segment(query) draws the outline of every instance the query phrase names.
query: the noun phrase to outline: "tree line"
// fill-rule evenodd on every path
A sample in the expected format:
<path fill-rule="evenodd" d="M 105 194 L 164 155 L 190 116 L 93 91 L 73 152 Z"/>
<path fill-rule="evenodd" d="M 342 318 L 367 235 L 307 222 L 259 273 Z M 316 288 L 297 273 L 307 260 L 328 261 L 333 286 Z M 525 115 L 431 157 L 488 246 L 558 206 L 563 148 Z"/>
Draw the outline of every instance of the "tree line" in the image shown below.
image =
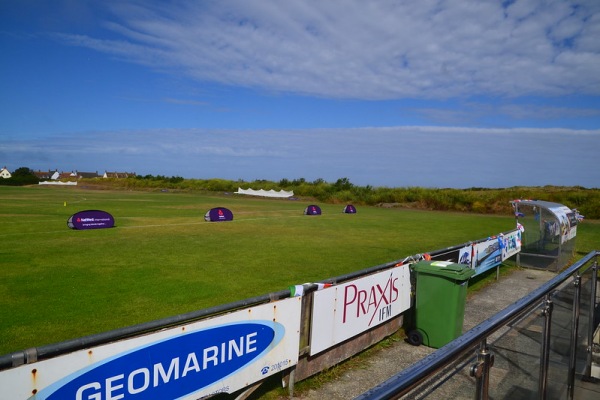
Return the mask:
<path fill-rule="evenodd" d="M 38 184 L 40 180 L 34 173 L 32 170 L 26 167 L 22 167 L 17 169 L 12 173 L 10 178 L 0 179 L 0 185 L 11 186 L 21 186 L 34 184 Z"/>
<path fill-rule="evenodd" d="M 157 190 L 200 191 L 222 193 L 233 193 L 239 188 L 248 189 L 280 190 L 293 191 L 296 198 L 310 198 L 325 203 L 366 205 L 388 207 L 397 207 L 433 210 L 467 212 L 506 215 L 512 213 L 510 201 L 516 199 L 534 199 L 560 203 L 572 209 L 576 209 L 588 219 L 600 219 L 600 189 L 596 188 L 554 186 L 532 187 L 515 187 L 494 189 L 486 188 L 470 188 L 466 189 L 409 187 L 379 187 L 354 185 L 348 178 L 341 178 L 332 183 L 320 178 L 310 182 L 303 178 L 293 179 L 282 179 L 278 182 L 260 179 L 252 181 L 217 179 L 185 179 L 179 176 L 143 175 L 129 178 L 102 178 L 80 179 L 80 184 L 100 187 L 136 190 Z M 0 179 L 0 185 L 25 185 L 36 184 L 40 181 L 29 168 L 23 167 L 14 171 L 12 178 Z"/>
<path fill-rule="evenodd" d="M 329 183 L 323 179 L 308 181 L 304 178 L 292 179 L 283 179 L 279 181 L 259 180 L 252 181 L 217 179 L 185 179 L 177 176 L 171 177 L 147 175 L 124 179 L 106 179 L 98 178 L 86 180 L 90 183 L 99 183 L 112 187 L 118 187 L 136 190 L 170 190 L 220 192 L 231 193 L 240 188 L 246 189 L 283 190 L 294 192 L 294 197 L 315 199 L 323 203 L 367 205 L 389 207 L 399 207 L 431 210 L 452 211 L 507 215 L 512 213 L 511 199 L 528 199 L 543 200 L 563 204 L 572 209 L 576 209 L 588 219 L 600 219 L 600 188 L 589 189 L 579 186 L 568 187 L 560 186 L 526 187 L 515 187 L 494 189 L 477 187 L 465 189 L 410 187 L 379 187 L 354 185 L 348 178 L 341 178 Z"/>

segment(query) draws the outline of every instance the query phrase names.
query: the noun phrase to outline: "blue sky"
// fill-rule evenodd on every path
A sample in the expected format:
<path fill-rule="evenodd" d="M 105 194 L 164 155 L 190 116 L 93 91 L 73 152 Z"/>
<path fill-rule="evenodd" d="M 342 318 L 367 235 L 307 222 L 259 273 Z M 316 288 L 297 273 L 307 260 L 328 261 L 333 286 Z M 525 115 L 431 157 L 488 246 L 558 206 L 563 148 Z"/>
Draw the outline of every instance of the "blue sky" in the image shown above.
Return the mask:
<path fill-rule="evenodd" d="M 25 166 L 37 170 L 120 171 L 204 179 L 324 179 L 331 182 L 343 177 L 358 185 L 398 187 L 497 187 L 550 185 L 600 187 L 600 39 L 600 1 L 574 1 L 531 0 L 497 1 L 285 0 L 156 1 L 0 0 L 0 162 L 10 170 Z"/>

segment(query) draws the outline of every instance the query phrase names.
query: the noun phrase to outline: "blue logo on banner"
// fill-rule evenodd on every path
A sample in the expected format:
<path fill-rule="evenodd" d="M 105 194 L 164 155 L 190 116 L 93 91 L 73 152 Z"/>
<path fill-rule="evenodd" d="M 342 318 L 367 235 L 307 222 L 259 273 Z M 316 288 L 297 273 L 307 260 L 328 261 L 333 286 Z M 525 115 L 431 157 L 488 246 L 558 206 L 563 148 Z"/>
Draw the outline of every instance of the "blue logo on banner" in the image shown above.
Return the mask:
<path fill-rule="evenodd" d="M 175 399 L 198 391 L 240 370 L 275 346 L 283 337 L 283 325 L 269 321 L 255 321 L 251 323 L 230 324 L 177 336 L 139 348 L 93 365 L 64 378 L 39 392 L 33 399 L 63 400 L 68 399 L 80 400 L 131 399 Z"/>

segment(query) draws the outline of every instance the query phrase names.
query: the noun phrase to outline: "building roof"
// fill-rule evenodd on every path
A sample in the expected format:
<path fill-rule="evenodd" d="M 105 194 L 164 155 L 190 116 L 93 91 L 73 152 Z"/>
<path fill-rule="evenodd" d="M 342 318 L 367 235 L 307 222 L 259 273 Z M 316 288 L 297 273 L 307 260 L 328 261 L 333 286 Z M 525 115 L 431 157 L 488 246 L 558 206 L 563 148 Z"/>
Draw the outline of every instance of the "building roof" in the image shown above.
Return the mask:
<path fill-rule="evenodd" d="M 113 172 L 105 171 L 104 175 L 102 176 L 105 178 L 124 178 L 135 177 L 137 173 L 133 172 Z"/>
<path fill-rule="evenodd" d="M 50 179 L 55 172 L 58 172 L 49 170 L 47 171 L 33 171 L 33 174 L 39 179 Z"/>
<path fill-rule="evenodd" d="M 100 176 L 97 171 L 95 172 L 84 172 L 76 171 L 78 178 L 93 178 L 100 177 Z"/>

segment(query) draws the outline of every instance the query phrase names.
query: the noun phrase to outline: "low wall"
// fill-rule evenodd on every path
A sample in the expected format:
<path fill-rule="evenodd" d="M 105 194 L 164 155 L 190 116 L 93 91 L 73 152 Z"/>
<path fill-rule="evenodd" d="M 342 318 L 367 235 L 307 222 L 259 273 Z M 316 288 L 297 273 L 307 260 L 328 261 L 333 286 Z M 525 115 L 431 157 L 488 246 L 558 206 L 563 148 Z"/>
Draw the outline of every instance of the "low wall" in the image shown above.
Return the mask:
<path fill-rule="evenodd" d="M 47 185 L 66 186 L 76 186 L 78 182 L 74 181 L 65 182 L 57 181 L 43 181 L 38 183 L 40 184 L 38 185 Z"/>

